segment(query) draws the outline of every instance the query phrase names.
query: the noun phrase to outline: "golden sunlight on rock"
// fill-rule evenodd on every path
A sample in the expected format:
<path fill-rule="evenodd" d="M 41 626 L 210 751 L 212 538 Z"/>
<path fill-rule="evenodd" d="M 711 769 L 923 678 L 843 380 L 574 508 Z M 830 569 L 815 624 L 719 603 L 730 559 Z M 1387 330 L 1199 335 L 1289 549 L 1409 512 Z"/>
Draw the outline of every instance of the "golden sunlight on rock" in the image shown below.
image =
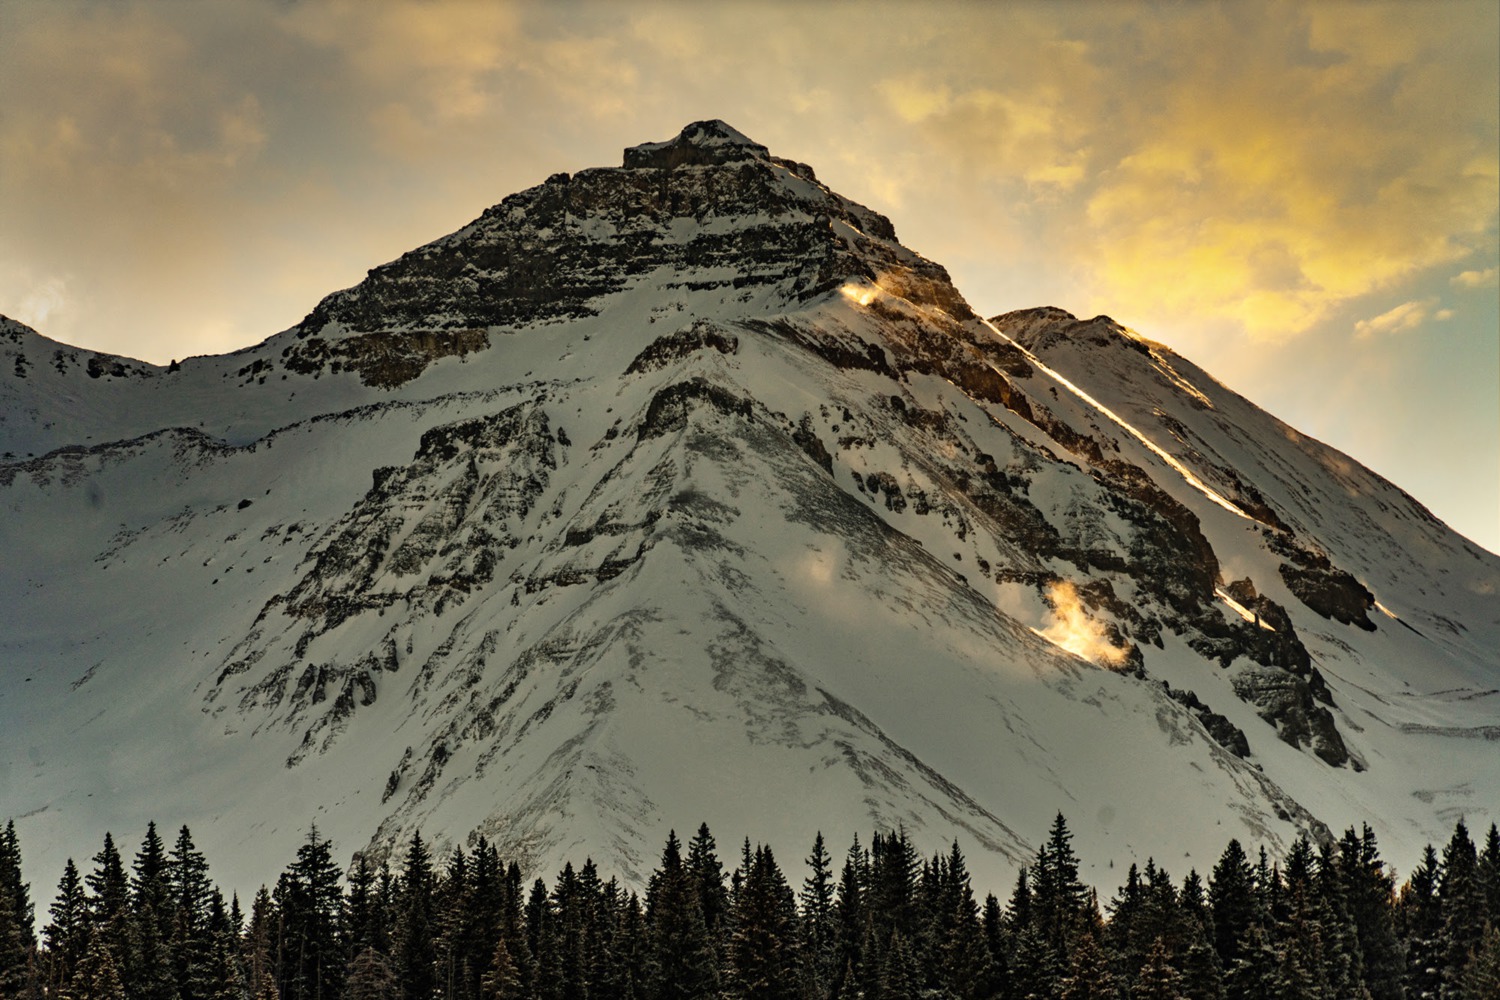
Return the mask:
<path fill-rule="evenodd" d="M 847 298 L 861 306 L 866 306 L 877 297 L 880 290 L 874 286 L 856 283 L 847 283 L 840 288 L 840 292 Z"/>
<path fill-rule="evenodd" d="M 1108 638 L 1104 625 L 1090 618 L 1079 598 L 1075 587 L 1071 582 L 1063 581 L 1050 585 L 1046 599 L 1053 610 L 1054 622 L 1044 630 L 1038 630 L 1038 634 L 1071 653 L 1105 667 L 1117 667 L 1125 661 L 1128 651 L 1113 644 Z"/>

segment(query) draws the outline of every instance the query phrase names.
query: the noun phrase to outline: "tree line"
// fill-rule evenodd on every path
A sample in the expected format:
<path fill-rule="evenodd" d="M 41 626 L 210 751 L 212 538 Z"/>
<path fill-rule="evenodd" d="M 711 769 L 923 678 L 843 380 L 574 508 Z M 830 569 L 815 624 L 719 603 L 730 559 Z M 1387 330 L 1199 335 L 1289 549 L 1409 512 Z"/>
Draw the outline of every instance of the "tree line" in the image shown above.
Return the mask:
<path fill-rule="evenodd" d="M 1493 824 L 1478 848 L 1461 820 L 1440 855 L 1431 845 L 1400 889 L 1368 826 L 1326 844 L 1300 839 L 1278 860 L 1230 841 L 1206 880 L 1192 870 L 1179 882 L 1152 861 L 1131 868 L 1107 902 L 1082 882 L 1068 824 L 1060 813 L 1031 863 L 1022 868 L 1006 900 L 976 896 L 960 846 L 924 858 L 901 830 L 853 840 L 840 867 L 817 835 L 795 888 L 769 847 L 745 841 L 731 870 L 706 825 L 685 846 L 671 833 L 643 894 L 602 878 L 592 860 L 530 883 L 485 840 L 438 861 L 419 834 L 406 843 L 398 872 L 357 855 L 346 875 L 334 861 L 333 845 L 313 828 L 272 888 L 262 886 L 247 910 L 211 883 L 208 863 L 185 826 L 168 848 L 152 823 L 128 867 L 109 834 L 86 875 L 69 859 L 39 934 L 13 822 L 0 839 L 0 998 L 74 1000 L 807 1000 L 1497 1000 L 1500 996 L 1500 835 Z"/>

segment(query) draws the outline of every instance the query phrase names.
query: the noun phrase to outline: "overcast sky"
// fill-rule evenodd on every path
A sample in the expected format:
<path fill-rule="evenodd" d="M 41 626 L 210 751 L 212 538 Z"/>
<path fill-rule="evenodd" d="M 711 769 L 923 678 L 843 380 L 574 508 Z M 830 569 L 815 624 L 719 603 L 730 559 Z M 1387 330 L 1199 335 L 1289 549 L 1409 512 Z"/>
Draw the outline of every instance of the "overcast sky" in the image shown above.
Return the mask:
<path fill-rule="evenodd" d="M 1500 239 L 1500 4 L 1479 2 L 1321 3 L 574 3 L 0 0 L 0 311 L 68 343 L 154 361 L 245 347 L 295 323 L 327 292 L 356 283 L 370 267 L 465 224 L 489 205 L 558 171 L 618 164 L 622 146 L 668 138 L 693 119 L 722 118 L 778 154 L 811 163 L 829 186 L 890 216 L 905 244 L 948 267 L 961 291 L 983 315 L 1050 303 L 1087 317 L 1101 312 L 1181 352 L 1274 413 L 1388 476 L 1472 539 L 1500 551 Z"/>

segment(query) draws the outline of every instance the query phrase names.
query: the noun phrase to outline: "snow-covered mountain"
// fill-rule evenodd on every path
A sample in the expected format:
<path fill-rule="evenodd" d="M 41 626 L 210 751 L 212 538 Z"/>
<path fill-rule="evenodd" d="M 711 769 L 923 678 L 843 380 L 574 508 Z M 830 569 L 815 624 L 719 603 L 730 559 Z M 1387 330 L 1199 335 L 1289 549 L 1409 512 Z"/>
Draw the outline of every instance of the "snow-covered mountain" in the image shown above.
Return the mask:
<path fill-rule="evenodd" d="M 648 872 L 667 829 L 711 828 L 804 852 L 813 836 L 902 826 L 928 849 L 959 837 L 980 880 L 1001 887 L 1059 809 L 1074 821 L 1083 858 L 1099 868 L 1152 855 L 1206 871 L 1230 836 L 1279 848 L 1296 835 L 1370 821 L 1391 857 L 1407 860 L 1464 814 L 1472 825 L 1500 820 L 1500 560 L 1447 529 L 1398 488 L 1268 415 L 1182 358 L 1102 317 L 1085 321 L 1053 308 L 977 317 L 939 266 L 900 245 L 889 220 L 826 189 L 807 166 L 779 158 L 721 122 L 696 122 L 671 141 L 626 149 L 623 166 L 556 175 L 322 301 L 300 325 L 233 355 L 187 359 L 167 369 L 74 349 L 0 319 L 0 815 L 14 816 L 38 883 L 93 853 L 105 828 L 129 845 L 149 820 L 189 824 L 224 880 L 241 888 L 274 875 L 314 822 L 344 850 L 383 849 L 416 829 L 448 846 L 482 833 L 542 872 L 586 854 L 630 880 Z"/>

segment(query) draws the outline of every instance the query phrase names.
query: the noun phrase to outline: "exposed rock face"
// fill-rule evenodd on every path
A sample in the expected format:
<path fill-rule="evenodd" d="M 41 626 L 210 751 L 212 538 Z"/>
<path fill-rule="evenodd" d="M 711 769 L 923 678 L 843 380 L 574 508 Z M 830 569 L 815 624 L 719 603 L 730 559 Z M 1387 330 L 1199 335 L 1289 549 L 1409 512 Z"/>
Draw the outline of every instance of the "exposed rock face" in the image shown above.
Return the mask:
<path fill-rule="evenodd" d="M 1261 717 L 1276 726 L 1278 737 L 1291 746 L 1309 745 L 1319 758 L 1334 766 L 1341 766 L 1349 762 L 1349 754 L 1328 709 L 1315 703 L 1308 682 L 1288 672 L 1259 667 L 1242 669 L 1234 678 L 1235 691 L 1244 699 L 1258 706 Z"/>
<path fill-rule="evenodd" d="M 0 578 L 6 656 L 40 677 L 61 640 L 98 665 L 55 684 L 66 732 L 87 732 L 142 676 L 192 702 L 183 732 L 215 731 L 193 749 L 234 762 L 257 753 L 266 796 L 235 814 L 240 821 L 285 788 L 318 788 L 347 843 L 368 843 L 374 857 L 411 833 L 489 837 L 524 862 L 599 850 L 626 876 L 649 869 L 663 826 L 723 817 L 725 829 L 904 826 L 1016 861 L 1030 855 L 1009 816 L 1041 829 L 1059 807 L 1107 805 L 1126 819 L 1096 827 L 1111 852 L 1160 829 L 1160 802 L 1188 802 L 1212 829 L 1173 831 L 1184 853 L 1221 848 L 1224 832 L 1268 841 L 1327 830 L 1277 783 L 1337 799 L 1349 768 L 1386 766 L 1389 738 L 1485 737 L 1494 721 L 1465 728 L 1443 712 L 1490 698 L 1466 665 L 1493 661 L 1481 614 L 1418 617 L 1372 632 L 1370 609 L 1395 618 L 1426 591 L 1483 608 L 1485 556 L 1465 552 L 1403 592 L 1378 507 L 1395 501 L 1177 357 L 1109 320 L 1038 308 L 980 320 L 936 265 L 898 244 L 890 223 L 720 122 L 698 122 L 670 141 L 626 149 L 623 166 L 557 175 L 326 299 L 295 329 L 230 357 L 190 360 L 171 373 L 67 355 L 57 370 L 41 337 L 0 323 L 0 389 L 24 401 L 0 417 L 80 429 L 47 456 L 0 462 L 0 549 L 19 570 Z M 115 594 L 171 592 L 177 618 L 79 639 L 39 628 L 64 592 L 82 619 L 118 621 Z M 48 405 L 117 399 L 133 430 L 101 445 L 100 427 Z M 1449 701 L 1384 722 L 1431 670 Z M 1426 787 L 1392 793 L 1396 813 L 1441 795 Z M 1328 509 L 1364 517 L 1356 545 Z M 72 564 L 54 569 L 57 545 L 76 545 Z M 786 788 L 810 789 L 788 808 Z"/>
<path fill-rule="evenodd" d="M 303 342 L 286 347 L 282 363 L 292 371 L 311 372 L 338 364 L 358 372 L 367 384 L 394 387 L 417 375 L 432 360 L 488 347 L 486 333 L 531 324 L 592 315 L 599 297 L 621 290 L 651 272 L 674 270 L 686 289 L 734 292 L 771 286 L 788 302 L 806 300 L 853 281 L 877 282 L 915 303 L 937 307 L 960 319 L 973 316 L 942 268 L 901 248 L 889 219 L 828 191 L 805 165 L 777 158 L 719 121 L 692 124 L 672 141 L 627 149 L 623 167 L 554 175 L 546 183 L 507 198 L 464 229 L 371 271 L 364 283 L 327 297 L 296 329 Z"/>

